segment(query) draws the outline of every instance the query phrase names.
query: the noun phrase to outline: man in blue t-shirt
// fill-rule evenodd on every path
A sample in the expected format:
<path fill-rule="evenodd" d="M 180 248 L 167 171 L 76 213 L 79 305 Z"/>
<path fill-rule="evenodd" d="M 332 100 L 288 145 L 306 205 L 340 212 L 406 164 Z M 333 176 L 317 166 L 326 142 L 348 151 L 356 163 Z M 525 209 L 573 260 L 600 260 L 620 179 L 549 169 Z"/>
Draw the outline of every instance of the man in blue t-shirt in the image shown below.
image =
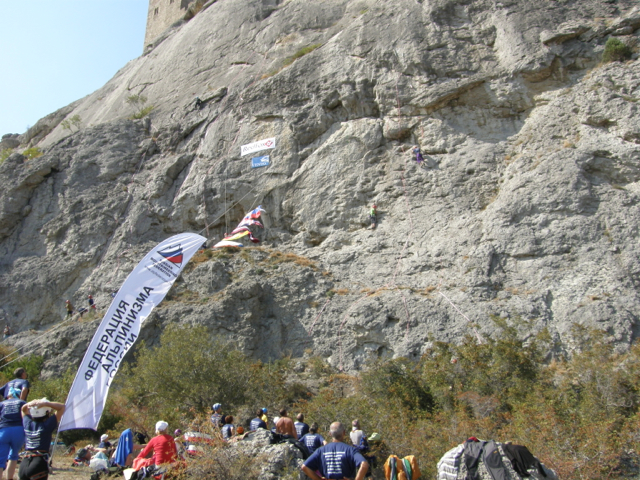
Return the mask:
<path fill-rule="evenodd" d="M 310 427 L 310 432 L 304 435 L 300 440 L 307 448 L 311 456 L 317 449 L 321 447 L 327 443 L 321 435 L 317 434 L 318 424 L 314 422 Z"/>
<path fill-rule="evenodd" d="M 297 439 L 299 440 L 305 435 L 309 432 L 309 425 L 305 423 L 304 422 L 304 416 L 301 412 L 296 417 L 297 421 L 293 423 L 297 434 Z"/>
<path fill-rule="evenodd" d="M 7 464 L 8 459 L 7 478 L 13 479 L 13 477 L 19 457 L 19 453 L 24 443 L 24 431 L 21 413 L 21 409 L 25 402 L 19 399 L 20 391 L 16 389 L 10 389 L 9 398 L 0 403 L 0 477 Z"/>
<path fill-rule="evenodd" d="M 23 368 L 19 368 L 14 371 L 14 376 L 15 378 L 0 388 L 0 392 L 5 399 L 9 397 L 10 389 L 13 388 L 21 391 L 20 399 L 26 401 L 29 391 L 30 385 L 27 379 L 27 371 Z"/>
<path fill-rule="evenodd" d="M 252 419 L 250 423 L 250 431 L 255 431 L 259 428 L 267 429 L 267 425 L 266 424 L 262 419 L 263 412 L 260 408 L 256 413 L 256 418 Z"/>
<path fill-rule="evenodd" d="M 321 478 L 332 479 L 348 479 L 363 480 L 369 468 L 369 464 L 365 459 L 354 447 L 346 445 L 343 441 L 345 434 L 345 427 L 339 422 L 333 422 L 330 427 L 330 431 L 332 438 L 332 442 L 316 450 L 304 463 L 301 468 L 306 475 L 313 480 L 321 480 Z M 322 477 L 317 476 L 316 471 L 320 472 Z"/>

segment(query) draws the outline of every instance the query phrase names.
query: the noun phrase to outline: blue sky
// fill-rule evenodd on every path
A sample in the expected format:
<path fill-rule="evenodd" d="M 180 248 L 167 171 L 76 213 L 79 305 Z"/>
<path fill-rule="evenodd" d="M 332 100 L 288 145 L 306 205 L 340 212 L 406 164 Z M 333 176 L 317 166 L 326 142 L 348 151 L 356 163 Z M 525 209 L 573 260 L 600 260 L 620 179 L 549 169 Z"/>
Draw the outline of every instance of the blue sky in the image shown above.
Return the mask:
<path fill-rule="evenodd" d="M 6 133 L 24 133 L 28 125 L 32 125 L 44 116 L 96 90 L 109 80 L 126 63 L 142 54 L 148 4 L 147 0 L 0 0 L 0 17 L 3 21 L 0 27 L 0 136 Z"/>

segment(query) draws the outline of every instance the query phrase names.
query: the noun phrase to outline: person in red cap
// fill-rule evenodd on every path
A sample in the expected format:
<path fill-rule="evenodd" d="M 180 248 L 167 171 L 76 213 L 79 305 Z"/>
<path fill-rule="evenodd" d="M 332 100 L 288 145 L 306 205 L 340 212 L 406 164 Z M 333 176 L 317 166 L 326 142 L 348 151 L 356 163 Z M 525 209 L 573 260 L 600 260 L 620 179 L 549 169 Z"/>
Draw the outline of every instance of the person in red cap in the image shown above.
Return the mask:
<path fill-rule="evenodd" d="M 371 229 L 375 229 L 377 224 L 377 205 L 374 203 L 371 208 L 370 213 Z"/>
<path fill-rule="evenodd" d="M 88 301 L 90 309 L 92 309 L 96 310 L 96 308 L 92 295 L 89 295 L 88 297 Z"/>

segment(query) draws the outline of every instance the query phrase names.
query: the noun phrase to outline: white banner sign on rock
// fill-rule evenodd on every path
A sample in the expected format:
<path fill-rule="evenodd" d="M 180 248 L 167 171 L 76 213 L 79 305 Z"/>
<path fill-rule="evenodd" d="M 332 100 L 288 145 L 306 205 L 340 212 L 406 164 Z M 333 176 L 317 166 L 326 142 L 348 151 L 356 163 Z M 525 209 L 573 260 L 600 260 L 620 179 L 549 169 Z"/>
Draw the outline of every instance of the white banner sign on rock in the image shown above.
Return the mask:
<path fill-rule="evenodd" d="M 241 156 L 260 151 L 267 149 L 272 149 L 276 148 L 276 138 L 274 137 L 247 144 L 241 146 Z"/>
<path fill-rule="evenodd" d="M 66 402 L 66 410 L 60 422 L 59 431 L 81 428 L 87 428 L 96 430 L 102 414 L 111 382 L 119 367 L 121 360 L 137 339 L 142 324 L 154 308 L 161 302 L 184 267 L 205 241 L 204 237 L 191 233 L 184 233 L 172 237 L 164 241 L 151 250 L 129 275 L 114 298 L 91 342 L 74 380 Z"/>

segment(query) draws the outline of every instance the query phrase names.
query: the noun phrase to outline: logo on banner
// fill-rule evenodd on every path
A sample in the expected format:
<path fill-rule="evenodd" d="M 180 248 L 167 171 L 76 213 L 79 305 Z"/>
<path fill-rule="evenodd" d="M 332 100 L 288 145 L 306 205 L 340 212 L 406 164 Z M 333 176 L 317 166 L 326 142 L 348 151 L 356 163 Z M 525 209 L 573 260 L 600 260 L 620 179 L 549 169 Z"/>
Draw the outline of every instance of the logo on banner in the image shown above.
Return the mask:
<path fill-rule="evenodd" d="M 266 155 L 268 156 L 254 157 L 251 160 L 251 167 L 254 168 L 258 168 L 268 166 L 270 163 L 270 156 Z"/>
<path fill-rule="evenodd" d="M 163 249 L 156 252 L 161 258 L 154 257 L 153 255 L 149 257 L 150 262 L 145 268 L 163 281 L 173 281 L 178 275 L 183 262 L 183 250 L 181 244 L 171 245 Z"/>
<path fill-rule="evenodd" d="M 267 149 L 272 149 L 276 148 L 276 138 L 275 137 L 271 138 L 265 139 L 259 141 L 248 144 L 241 146 L 241 156 Z"/>
<path fill-rule="evenodd" d="M 175 246 L 170 246 L 165 249 L 158 252 L 161 256 L 165 258 L 170 262 L 180 267 L 183 261 L 183 251 L 181 245 Z"/>

